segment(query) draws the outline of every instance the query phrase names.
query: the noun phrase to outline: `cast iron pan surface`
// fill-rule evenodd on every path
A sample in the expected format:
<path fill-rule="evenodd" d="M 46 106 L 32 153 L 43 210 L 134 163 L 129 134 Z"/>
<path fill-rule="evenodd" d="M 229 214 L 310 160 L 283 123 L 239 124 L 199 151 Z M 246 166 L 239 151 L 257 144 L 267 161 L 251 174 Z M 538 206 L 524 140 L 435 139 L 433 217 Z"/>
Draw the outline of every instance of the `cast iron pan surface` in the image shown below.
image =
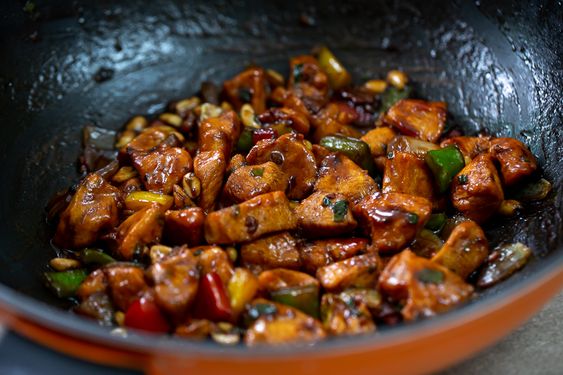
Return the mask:
<path fill-rule="evenodd" d="M 357 81 L 383 76 L 390 68 L 402 68 L 412 79 L 417 97 L 448 102 L 451 122 L 462 127 L 469 134 L 488 129 L 491 134 L 515 137 L 529 145 L 539 161 L 543 174 L 555 187 L 546 201 L 527 204 L 521 216 L 491 223 L 485 228 L 493 246 L 501 241 L 522 242 L 533 248 L 536 257 L 525 269 L 507 281 L 487 291 L 468 306 L 428 321 L 381 330 L 374 336 L 321 343 L 315 348 L 358 344 L 434 324 L 475 310 L 506 296 L 563 263 L 562 222 L 563 92 L 563 6 L 555 1 L 504 1 L 498 4 L 455 1 L 398 1 L 326 2 L 320 3 L 276 1 L 196 2 L 166 1 L 35 1 L 23 11 L 25 2 L 4 2 L 0 7 L 0 163 L 3 172 L 0 187 L 0 300 L 39 323 L 93 340 L 147 350 L 146 340 L 134 335 L 125 341 L 107 334 L 107 330 L 61 309 L 66 305 L 52 296 L 42 284 L 40 275 L 48 261 L 58 254 L 49 244 L 53 229 L 46 225 L 43 207 L 53 193 L 78 181 L 76 161 L 81 149 L 81 129 L 86 123 L 117 130 L 133 114 L 153 115 L 163 110 L 168 101 L 193 95 L 205 79 L 219 82 L 234 75 L 251 62 L 287 73 L 288 57 L 307 52 L 317 44 L 327 44 L 351 71 Z M 161 338 L 158 342 L 167 347 L 217 350 L 213 345 Z M 240 351 L 244 348 L 220 349 Z"/>

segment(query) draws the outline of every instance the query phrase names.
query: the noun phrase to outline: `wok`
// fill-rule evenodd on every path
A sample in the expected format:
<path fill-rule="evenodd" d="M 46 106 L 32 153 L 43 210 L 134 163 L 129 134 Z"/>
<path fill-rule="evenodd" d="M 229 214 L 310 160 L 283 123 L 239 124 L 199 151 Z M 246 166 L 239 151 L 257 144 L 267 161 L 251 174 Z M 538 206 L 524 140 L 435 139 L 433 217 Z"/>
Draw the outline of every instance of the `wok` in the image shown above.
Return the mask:
<path fill-rule="evenodd" d="M 432 371 L 454 362 L 493 342 L 530 316 L 563 285 L 562 207 L 563 151 L 563 7 L 556 1 L 503 1 L 495 4 L 459 1 L 335 1 L 315 2 L 257 1 L 216 2 L 148 1 L 38 1 L 3 2 L 0 8 L 0 164 L 2 168 L 0 246 L 0 309 L 3 320 L 21 333 L 47 345 L 91 360 L 161 372 L 184 369 L 224 372 L 269 373 L 354 370 L 405 373 Z M 191 96 L 205 79 L 221 82 L 252 62 L 287 73 L 288 56 L 305 53 L 318 44 L 327 44 L 359 80 L 381 76 L 395 66 L 407 71 L 419 97 L 448 101 L 452 121 L 471 134 L 488 128 L 491 133 L 519 138 L 529 145 L 538 159 L 545 177 L 553 183 L 554 190 L 545 201 L 527 204 L 521 216 L 492 223 L 485 228 L 493 245 L 503 241 L 521 241 L 534 249 L 534 261 L 509 280 L 485 292 L 469 305 L 431 320 L 381 330 L 374 335 L 358 338 L 339 338 L 308 348 L 265 348 L 253 350 L 132 334 L 127 339 L 110 335 L 106 329 L 64 310 L 65 303 L 54 298 L 44 287 L 39 276 L 56 252 L 49 244 L 51 229 L 45 223 L 43 207 L 53 193 L 77 181 L 76 159 L 80 152 L 81 127 L 88 123 L 116 130 L 133 114 L 151 115 L 161 111 L 169 100 Z"/>

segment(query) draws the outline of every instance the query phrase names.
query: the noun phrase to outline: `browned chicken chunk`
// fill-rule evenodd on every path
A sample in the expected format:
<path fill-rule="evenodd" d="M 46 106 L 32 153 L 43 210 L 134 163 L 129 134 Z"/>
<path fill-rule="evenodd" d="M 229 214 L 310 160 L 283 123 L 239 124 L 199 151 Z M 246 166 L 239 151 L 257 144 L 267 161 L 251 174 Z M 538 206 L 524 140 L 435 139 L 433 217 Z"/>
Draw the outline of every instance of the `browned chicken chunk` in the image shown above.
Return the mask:
<path fill-rule="evenodd" d="M 375 287 L 379 273 L 380 261 L 377 255 L 372 253 L 356 256 L 319 268 L 316 273 L 316 276 L 325 290 L 332 292 L 354 287 L 362 288 L 367 287 Z"/>
<path fill-rule="evenodd" d="M 106 231 L 108 231 L 118 224 L 118 208 L 120 205 L 120 191 L 108 183 L 101 177 L 94 173 L 87 176 L 81 183 L 66 209 L 62 212 L 54 239 L 54 243 L 65 248 L 78 248 L 87 246 L 97 241 L 99 235 Z"/>
<path fill-rule="evenodd" d="M 392 128 L 388 127 L 381 126 L 371 130 L 362 136 L 361 140 L 368 144 L 370 148 L 370 151 L 377 167 L 381 171 L 384 169 L 387 158 L 388 148 L 389 143 L 394 139 L 397 134 Z"/>
<path fill-rule="evenodd" d="M 413 154 L 400 152 L 396 152 L 385 162 L 385 167 L 382 186 L 382 192 L 387 193 L 403 193 L 422 197 L 431 200 L 434 198 L 434 190 L 433 185 L 434 178 L 426 163 Z"/>
<path fill-rule="evenodd" d="M 261 273 L 258 278 L 260 290 L 270 293 L 286 289 L 304 287 L 315 287 L 318 292 L 319 285 L 319 281 L 315 278 L 305 273 L 297 271 L 281 268 L 268 270 Z"/>
<path fill-rule="evenodd" d="M 259 115 L 258 119 L 262 125 L 284 125 L 289 127 L 302 134 L 308 134 L 310 127 L 310 123 L 306 114 L 291 108 L 285 107 L 278 108 L 274 107 Z"/>
<path fill-rule="evenodd" d="M 374 180 L 368 175 L 367 171 L 364 170 L 347 157 L 341 154 L 331 154 L 323 160 L 319 169 L 319 176 L 314 188 L 317 191 L 329 193 L 338 193 L 343 195 L 352 203 L 356 203 L 364 197 L 379 191 L 378 187 Z"/>
<path fill-rule="evenodd" d="M 504 193 L 502 189 L 500 179 L 490 154 L 487 153 L 478 155 L 455 176 L 451 185 L 451 197 L 454 207 L 461 212 L 467 217 L 479 223 L 482 223 L 495 214 L 504 198 Z"/>
<path fill-rule="evenodd" d="M 389 297 L 403 305 L 401 312 L 404 319 L 410 321 L 420 317 L 429 317 L 448 310 L 469 299 L 473 292 L 473 287 L 462 280 L 459 276 L 440 265 L 427 259 L 417 256 L 408 249 L 393 257 L 381 274 L 379 281 L 380 290 Z"/>
<path fill-rule="evenodd" d="M 190 154 L 185 150 L 181 148 L 162 145 L 142 156 L 137 157 L 133 160 L 133 164 L 137 170 L 147 190 L 164 194 L 168 194 L 172 191 L 173 185 L 179 182 L 185 174 L 192 170 L 193 163 Z"/>
<path fill-rule="evenodd" d="M 406 194 L 394 193 L 388 193 L 386 194 L 377 194 L 367 197 L 358 204 L 354 209 L 354 214 L 363 227 L 371 234 L 372 242 L 372 246 L 382 253 L 391 253 L 402 249 L 415 239 L 416 234 L 422 229 L 429 218 L 432 210 L 432 205 L 430 201 L 424 198 Z"/>
<path fill-rule="evenodd" d="M 224 193 L 227 199 L 233 202 L 238 203 L 243 202 L 259 195 L 275 191 L 285 191 L 288 186 L 288 177 L 281 169 L 278 165 L 272 162 L 266 162 L 266 163 L 249 166 L 243 166 L 234 171 L 229 177 L 224 188 Z"/>
<path fill-rule="evenodd" d="M 149 268 L 148 273 L 154 283 L 155 299 L 156 303 L 166 312 L 176 319 L 180 319 L 185 315 L 192 304 L 197 294 L 199 274 L 197 259 L 185 246 L 176 250 L 161 261 L 154 264 Z"/>
<path fill-rule="evenodd" d="M 293 212 L 290 208 L 289 201 L 283 192 L 273 192 L 258 196 L 242 203 L 208 214 L 205 223 L 205 237 L 208 243 L 213 244 L 226 244 L 250 241 L 258 238 L 266 234 L 286 230 L 294 230 L 297 226 L 297 220 Z"/>
<path fill-rule="evenodd" d="M 280 104 L 284 107 L 293 109 L 294 111 L 304 114 L 308 118 L 312 117 L 309 111 L 301 99 L 292 91 L 286 89 L 280 86 L 279 86 L 271 92 L 270 99 L 274 102 Z"/>
<path fill-rule="evenodd" d="M 440 250 L 431 260 L 442 265 L 458 275 L 462 278 L 465 279 L 483 263 L 487 258 L 489 254 L 488 249 L 488 242 L 482 229 L 473 221 L 465 221 L 455 227 L 446 242 Z"/>
<path fill-rule="evenodd" d="M 228 111 L 217 117 L 213 117 L 203 120 L 199 126 L 198 131 L 198 152 L 215 151 L 222 151 L 225 159 L 229 158 L 232 150 L 242 130 L 239 119 L 236 113 L 232 111 Z"/>
<path fill-rule="evenodd" d="M 370 333 L 375 331 L 375 325 L 367 305 L 360 300 L 356 300 L 345 294 L 340 295 L 328 293 L 323 295 L 321 302 L 321 317 L 325 330 L 332 335 L 353 335 Z"/>
<path fill-rule="evenodd" d="M 352 215 L 349 202 L 344 195 L 336 193 L 315 192 L 299 204 L 295 210 L 298 220 L 299 226 L 307 237 L 317 237 L 336 236 L 353 231 L 358 224 Z"/>
<path fill-rule="evenodd" d="M 200 207 L 205 211 L 209 212 L 213 210 L 215 206 L 217 198 L 221 190 L 223 184 L 223 180 L 226 168 L 226 160 L 222 152 L 218 150 L 216 151 L 207 151 L 199 153 L 194 160 L 194 172 L 196 176 L 200 181 L 201 185 L 201 191 L 198 202 Z"/>
<path fill-rule="evenodd" d="M 163 217 L 162 208 L 158 203 L 154 203 L 136 212 L 123 221 L 117 229 L 114 245 L 116 252 L 123 259 L 130 260 L 143 251 L 144 246 L 158 242 L 161 238 L 163 227 Z"/>
<path fill-rule="evenodd" d="M 252 67 L 247 69 L 232 79 L 224 82 L 224 91 L 230 102 L 232 102 L 238 110 L 244 103 L 250 103 L 255 111 L 259 114 L 265 111 L 266 107 L 266 82 L 264 70 L 261 68 Z"/>
<path fill-rule="evenodd" d="M 287 232 L 283 232 L 262 238 L 242 245 L 240 254 L 242 265 L 252 270 L 257 274 L 263 270 L 271 269 L 281 267 L 291 269 L 298 269 L 300 266 L 300 255 L 297 246 L 297 242 L 293 236 Z"/>
<path fill-rule="evenodd" d="M 310 274 L 315 274 L 317 269 L 348 258 L 368 252 L 368 240 L 363 238 L 339 238 L 335 239 L 317 240 L 300 245 L 299 250 L 303 269 Z"/>
<path fill-rule="evenodd" d="M 481 153 L 488 152 L 491 144 L 491 137 L 487 136 L 472 137 L 466 136 L 459 136 L 446 139 L 440 143 L 440 147 L 443 148 L 451 145 L 455 145 L 463 155 L 465 159 L 465 163 L 469 164 L 471 160 Z"/>
<path fill-rule="evenodd" d="M 193 246 L 201 244 L 204 240 L 203 229 L 205 219 L 205 215 L 202 209 L 198 207 L 193 207 L 180 210 L 170 210 L 166 211 L 165 216 L 164 233 L 163 235 L 167 242 L 173 245 L 182 245 Z"/>
<path fill-rule="evenodd" d="M 417 137 L 423 140 L 436 143 L 440 137 L 445 125 L 446 117 L 446 103 L 442 102 L 428 102 L 423 100 L 413 99 L 403 99 L 389 109 L 383 118 L 383 122 L 388 125 L 396 128 L 405 135 Z"/>
<path fill-rule="evenodd" d="M 512 138 L 496 138 L 491 141 L 491 146 L 490 150 L 492 157 L 499 161 L 502 178 L 505 185 L 509 186 L 521 181 L 522 179 L 536 171 L 537 167 L 537 162 L 535 157 L 523 143 L 516 139 Z"/>
<path fill-rule="evenodd" d="M 104 269 L 104 273 L 106 277 L 110 293 L 115 306 L 122 311 L 126 311 L 133 302 L 142 296 L 146 289 L 148 288 L 144 278 L 144 271 L 140 267 L 127 264 L 114 263 L 107 265 Z"/>
<path fill-rule="evenodd" d="M 312 189 L 316 179 L 317 170 L 316 163 L 313 153 L 306 145 L 302 134 L 288 133 L 274 140 L 263 140 L 258 142 L 250 151 L 246 159 L 250 165 L 265 163 L 271 161 L 280 166 L 283 172 L 285 172 L 289 179 L 289 185 L 287 195 L 290 199 L 301 199 L 308 195 Z"/>
<path fill-rule="evenodd" d="M 234 273 L 234 269 L 226 252 L 222 248 L 215 246 L 205 246 L 200 248 L 201 251 L 191 251 L 196 255 L 198 262 L 198 267 L 202 274 L 206 274 L 212 272 L 218 274 L 225 286 L 227 286 L 230 279 Z"/>
<path fill-rule="evenodd" d="M 252 346 L 263 344 L 277 345 L 301 343 L 310 343 L 319 341 L 325 338 L 326 334 L 323 329 L 319 321 L 304 313 L 298 310 L 288 306 L 263 299 L 255 299 L 248 308 L 249 312 L 258 311 L 265 311 L 265 313 L 259 314 L 258 318 L 249 326 L 245 334 L 244 339 L 245 344 Z"/>
<path fill-rule="evenodd" d="M 317 112 L 326 102 L 328 98 L 328 94 L 329 86 L 327 74 L 320 68 L 318 61 L 313 56 L 307 55 L 290 58 L 290 70 L 289 89 L 295 93 L 303 102 L 308 109 L 313 113 Z"/>

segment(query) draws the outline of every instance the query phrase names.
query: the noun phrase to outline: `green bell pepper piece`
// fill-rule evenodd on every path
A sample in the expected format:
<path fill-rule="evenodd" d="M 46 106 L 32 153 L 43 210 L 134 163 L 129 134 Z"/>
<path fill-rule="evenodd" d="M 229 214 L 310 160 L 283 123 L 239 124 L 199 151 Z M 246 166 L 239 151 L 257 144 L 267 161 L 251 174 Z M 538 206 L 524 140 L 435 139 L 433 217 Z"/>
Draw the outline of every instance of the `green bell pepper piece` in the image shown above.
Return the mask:
<path fill-rule="evenodd" d="M 237 152 L 243 152 L 245 153 L 249 152 L 253 145 L 252 139 L 253 131 L 251 128 L 245 127 L 242 132 L 237 142 L 236 147 Z"/>
<path fill-rule="evenodd" d="M 320 140 L 320 145 L 334 152 L 341 152 L 352 160 L 361 167 L 373 175 L 376 171 L 375 165 L 368 144 L 358 139 L 353 138 L 340 135 L 332 135 L 324 137 Z"/>
<path fill-rule="evenodd" d="M 296 308 L 313 317 L 318 318 L 319 316 L 319 288 L 315 285 L 308 285 L 304 286 L 286 288 L 271 292 L 270 296 L 273 301 L 277 302 Z"/>
<path fill-rule="evenodd" d="M 390 87 L 386 89 L 381 98 L 381 107 L 380 112 L 383 113 L 387 111 L 395 104 L 401 100 L 409 97 L 412 91 L 411 87 L 407 86 L 401 90 L 394 87 Z"/>
<path fill-rule="evenodd" d="M 425 159 L 426 162 L 433 174 L 440 193 L 444 193 L 448 188 L 453 178 L 465 165 L 464 158 L 461 152 L 453 145 L 437 150 L 432 150 L 427 152 Z"/>
<path fill-rule="evenodd" d="M 53 290 L 56 295 L 60 298 L 66 298 L 74 296 L 76 291 L 84 280 L 86 279 L 87 275 L 86 271 L 83 268 L 59 272 L 47 272 L 44 274 L 48 287 Z"/>
<path fill-rule="evenodd" d="M 441 231 L 445 224 L 447 219 L 446 215 L 443 213 L 438 213 L 436 214 L 432 214 L 429 219 L 425 226 L 425 228 L 437 233 Z"/>
<path fill-rule="evenodd" d="M 98 250 L 92 249 L 87 249 L 82 250 L 80 254 L 80 259 L 84 264 L 88 264 L 103 265 L 117 261 L 110 256 Z"/>

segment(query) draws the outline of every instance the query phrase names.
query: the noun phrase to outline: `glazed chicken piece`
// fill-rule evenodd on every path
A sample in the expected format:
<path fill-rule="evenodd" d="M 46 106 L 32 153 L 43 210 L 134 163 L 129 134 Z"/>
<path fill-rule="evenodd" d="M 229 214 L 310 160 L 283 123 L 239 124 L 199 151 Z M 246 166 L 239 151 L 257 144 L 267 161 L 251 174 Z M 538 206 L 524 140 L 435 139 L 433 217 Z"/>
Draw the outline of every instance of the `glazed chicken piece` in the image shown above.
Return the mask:
<path fill-rule="evenodd" d="M 361 138 L 361 133 L 350 125 L 352 123 L 357 119 L 357 115 L 352 108 L 342 102 L 330 102 L 327 106 L 320 110 L 318 114 L 313 117 L 312 123 L 315 129 L 313 136 L 313 140 L 316 144 L 324 137 L 330 135 L 339 134 L 356 138 Z"/>
<path fill-rule="evenodd" d="M 285 87 L 278 86 L 272 92 L 270 96 L 270 100 L 286 108 L 289 108 L 293 110 L 306 116 L 310 121 L 311 117 L 311 114 L 301 99 L 293 92 L 284 88 Z"/>
<path fill-rule="evenodd" d="M 234 147 L 242 130 L 240 122 L 236 113 L 232 111 L 227 111 L 216 117 L 207 118 L 201 122 L 198 128 L 198 152 L 215 151 L 222 151 L 225 158 L 229 158 Z"/>
<path fill-rule="evenodd" d="M 406 194 L 394 193 L 389 193 L 385 194 L 376 194 L 368 196 L 364 199 L 353 209 L 354 215 L 358 220 L 363 228 L 371 235 L 373 248 L 380 252 L 387 254 L 395 252 L 402 249 L 415 239 L 416 234 L 422 229 L 428 220 L 432 211 L 432 203 L 428 200 L 424 198 Z"/>
<path fill-rule="evenodd" d="M 422 197 L 432 201 L 434 197 L 434 179 L 432 173 L 425 162 L 411 153 L 396 152 L 385 162 L 385 167 L 382 185 L 382 193 L 402 193 Z"/>
<path fill-rule="evenodd" d="M 322 161 L 317 180 L 315 185 L 314 190 L 320 192 L 343 194 L 350 203 L 356 203 L 364 197 L 379 191 L 378 187 L 374 180 L 368 175 L 367 171 L 364 170 L 347 157 L 341 154 L 332 153 Z"/>
<path fill-rule="evenodd" d="M 332 152 L 326 148 L 317 144 L 313 144 L 312 150 L 316 161 L 317 168 L 319 169 L 324 158 L 331 154 Z"/>
<path fill-rule="evenodd" d="M 344 195 L 335 193 L 316 192 L 302 200 L 295 210 L 299 225 L 306 237 L 319 237 L 336 236 L 353 231 L 358 224 L 352 215 L 349 202 Z"/>
<path fill-rule="evenodd" d="M 136 212 L 130 216 L 119 225 L 112 244 L 116 252 L 122 259 L 131 260 L 136 256 L 140 255 L 146 245 L 159 242 L 162 235 L 163 227 L 163 216 L 162 207 L 155 202 Z"/>
<path fill-rule="evenodd" d="M 443 148 L 451 145 L 455 145 L 463 155 L 465 160 L 465 164 L 469 164 L 471 160 L 481 153 L 489 152 L 488 151 L 491 145 L 491 137 L 487 136 L 472 137 L 466 136 L 459 136 L 446 139 L 440 143 L 440 147 Z"/>
<path fill-rule="evenodd" d="M 512 138 L 496 138 L 491 140 L 491 145 L 490 150 L 492 157 L 498 160 L 503 181 L 506 186 L 510 186 L 519 182 L 524 178 L 536 171 L 537 167 L 537 160 L 527 147 L 523 143 L 516 139 Z"/>
<path fill-rule="evenodd" d="M 202 340 L 206 338 L 216 329 L 214 323 L 209 320 L 205 319 L 189 319 L 189 321 L 185 323 L 181 324 L 177 326 L 174 332 L 175 335 L 183 338 L 187 338 L 193 340 Z"/>
<path fill-rule="evenodd" d="M 417 256 L 407 249 L 392 258 L 383 271 L 379 279 L 379 287 L 381 291 L 393 300 L 402 304 L 401 314 L 405 320 L 410 321 L 420 317 L 429 317 L 446 311 L 468 300 L 473 295 L 473 287 L 465 282 L 459 276 L 440 265 L 427 259 Z"/>
<path fill-rule="evenodd" d="M 299 245 L 299 251 L 303 269 L 310 274 L 315 274 L 317 269 L 348 258 L 368 252 L 368 240 L 363 238 L 339 238 L 335 239 L 316 240 Z"/>
<path fill-rule="evenodd" d="M 194 174 L 199 178 L 201 185 L 201 193 L 198 200 L 199 206 L 207 212 L 212 211 L 214 208 L 223 183 L 223 179 L 226 172 L 227 163 L 232 149 L 240 134 L 241 128 L 237 115 L 233 112 L 229 111 L 216 118 L 209 118 L 203 121 L 199 128 L 198 141 L 198 148 L 199 152 L 194 161 Z"/>
<path fill-rule="evenodd" d="M 229 162 L 227 166 L 227 176 L 231 174 L 239 168 L 247 165 L 245 156 L 241 154 L 237 154 L 233 155 Z"/>
<path fill-rule="evenodd" d="M 247 69 L 230 80 L 224 82 L 223 87 L 224 92 L 230 103 L 234 105 L 237 110 L 245 103 L 250 103 L 255 111 L 258 115 L 266 110 L 266 82 L 265 73 L 262 68 L 252 67 Z"/>
<path fill-rule="evenodd" d="M 380 261 L 376 253 L 369 253 L 367 254 L 359 255 L 327 265 L 318 269 L 316 273 L 316 277 L 320 282 L 324 289 L 330 292 L 341 291 L 346 289 L 355 287 L 360 288 L 364 288 L 375 287 L 379 273 Z"/>
<path fill-rule="evenodd" d="M 361 299 L 356 299 L 345 293 L 339 294 L 326 293 L 322 296 L 321 305 L 321 318 L 325 329 L 329 334 L 337 336 L 340 335 L 354 335 L 370 333 L 375 331 L 376 327 L 368 307 Z"/>
<path fill-rule="evenodd" d="M 290 58 L 290 75 L 288 87 L 293 92 L 301 99 L 309 111 L 316 113 L 322 108 L 328 99 L 329 84 L 327 75 L 320 67 L 318 62 L 313 56 L 307 55 Z"/>
<path fill-rule="evenodd" d="M 293 212 L 290 208 L 289 202 L 284 193 L 279 191 L 261 195 L 239 204 L 207 214 L 204 228 L 206 241 L 211 244 L 227 244 L 251 241 L 260 237 L 266 234 L 286 230 L 294 230 L 297 226 L 297 220 Z"/>
<path fill-rule="evenodd" d="M 310 128 L 310 123 L 306 114 L 291 108 L 285 107 L 278 108 L 274 106 L 258 116 L 259 122 L 264 126 L 284 125 L 291 128 L 297 132 L 307 135 Z"/>
<path fill-rule="evenodd" d="M 490 154 L 487 153 L 478 155 L 455 176 L 451 185 L 451 199 L 454 207 L 467 217 L 479 223 L 482 223 L 495 214 L 504 198 L 504 195 L 499 176 Z"/>
<path fill-rule="evenodd" d="M 241 264 L 245 267 L 251 269 L 256 275 L 264 270 L 276 268 L 298 269 L 301 265 L 299 252 L 297 246 L 297 242 L 293 236 L 287 232 L 282 232 L 253 241 L 242 245 L 240 253 L 241 257 Z"/>
<path fill-rule="evenodd" d="M 182 319 L 185 315 L 195 299 L 197 293 L 199 276 L 198 261 L 191 251 L 184 247 L 173 249 L 173 252 L 160 261 L 152 265 L 147 272 L 149 276 L 154 284 L 155 301 L 160 308 L 172 316 L 175 320 Z"/>
<path fill-rule="evenodd" d="M 388 127 L 377 127 L 364 134 L 360 139 L 369 145 L 371 153 L 379 170 L 383 170 L 385 163 L 387 159 L 387 154 L 388 144 L 394 139 L 397 134 L 392 128 Z"/>
<path fill-rule="evenodd" d="M 287 193 L 288 198 L 293 199 L 301 199 L 308 195 L 311 191 L 315 182 L 317 173 L 316 161 L 312 152 L 306 145 L 302 134 L 289 133 L 283 135 L 277 139 L 273 140 L 263 140 L 258 142 L 249 152 L 246 159 L 249 165 L 253 165 L 265 163 L 271 161 L 279 166 L 284 173 L 289 177 L 289 185 Z"/>
<path fill-rule="evenodd" d="M 247 310 L 247 315 L 253 319 L 245 334 L 244 339 L 245 344 L 249 346 L 255 346 L 260 344 L 281 345 L 286 344 L 311 343 L 319 341 L 325 338 L 326 334 L 323 329 L 320 322 L 312 317 L 294 308 L 260 298 L 253 301 L 249 306 Z"/>
<path fill-rule="evenodd" d="M 119 263 L 111 263 L 102 269 L 107 280 L 108 288 L 112 300 L 117 309 L 125 312 L 134 301 L 141 297 L 148 287 L 145 281 L 143 269 L 135 265 Z"/>
<path fill-rule="evenodd" d="M 226 168 L 226 160 L 222 151 L 217 150 L 215 151 L 207 151 L 199 153 L 194 160 L 194 175 L 200 180 L 201 186 L 201 192 L 198 201 L 199 206 L 205 211 L 209 212 L 214 210 L 217 198 L 221 190 L 223 184 L 223 180 Z"/>
<path fill-rule="evenodd" d="M 149 191 L 165 194 L 171 193 L 174 185 L 180 181 L 185 174 L 192 170 L 193 164 L 192 158 L 188 152 L 182 148 L 176 147 L 171 147 L 164 144 L 159 146 L 155 149 L 141 156 L 137 155 L 133 160 L 133 165 L 137 170 L 145 188 Z"/>
<path fill-rule="evenodd" d="M 281 268 L 268 270 L 261 273 L 258 278 L 260 290 L 271 294 L 272 293 L 282 290 L 307 287 L 312 287 L 316 288 L 318 293 L 319 285 L 318 280 L 307 274 L 302 272 Z"/>
<path fill-rule="evenodd" d="M 164 217 L 164 233 L 163 235 L 166 242 L 172 245 L 184 245 L 192 246 L 199 245 L 204 241 L 203 230 L 205 215 L 202 209 L 198 207 L 193 207 L 180 210 L 167 210 Z"/>
<path fill-rule="evenodd" d="M 118 224 L 118 209 L 121 204 L 120 191 L 108 183 L 96 173 L 91 173 L 81 183 L 65 210 L 61 214 L 56 233 L 54 237 L 54 243 L 64 248 L 78 248 L 90 245 L 97 241 L 100 234 L 110 230 Z"/>
<path fill-rule="evenodd" d="M 432 259 L 432 261 L 442 265 L 458 275 L 464 280 L 486 260 L 489 254 L 488 242 L 482 229 L 473 221 L 469 220 L 461 223 L 454 228 L 446 242 L 437 254 Z"/>
<path fill-rule="evenodd" d="M 121 157 L 128 156 L 133 163 L 136 157 L 143 156 L 147 153 L 156 149 L 159 145 L 164 144 L 174 147 L 175 146 L 179 146 L 184 139 L 184 137 L 173 128 L 165 125 L 159 125 L 146 128 L 130 142 L 120 150 Z"/>
<path fill-rule="evenodd" d="M 403 99 L 391 107 L 383 117 L 383 121 L 386 125 L 394 127 L 402 133 L 406 135 L 416 137 L 426 141 L 434 143 L 438 141 L 444 128 L 446 119 L 446 102 L 428 102 L 423 100 L 413 99 Z"/>
<path fill-rule="evenodd" d="M 80 314 L 97 320 L 103 325 L 112 325 L 114 317 L 115 309 L 111 300 L 108 294 L 108 284 L 107 279 L 102 269 L 97 269 L 88 275 L 88 276 L 81 284 L 76 293 L 80 303 L 76 308 L 75 311 Z"/>
<path fill-rule="evenodd" d="M 275 191 L 285 191 L 288 186 L 289 178 L 281 169 L 278 165 L 270 161 L 265 163 L 249 166 L 243 166 L 235 170 L 229 177 L 225 185 L 224 190 L 225 197 L 231 201 L 237 203 L 243 202 L 259 195 Z"/>
<path fill-rule="evenodd" d="M 216 273 L 221 279 L 224 285 L 227 286 L 229 281 L 234 273 L 234 269 L 227 253 L 222 248 L 215 246 L 203 246 L 195 248 L 189 250 L 196 256 L 198 263 L 198 268 L 202 275 L 209 273 Z"/>

